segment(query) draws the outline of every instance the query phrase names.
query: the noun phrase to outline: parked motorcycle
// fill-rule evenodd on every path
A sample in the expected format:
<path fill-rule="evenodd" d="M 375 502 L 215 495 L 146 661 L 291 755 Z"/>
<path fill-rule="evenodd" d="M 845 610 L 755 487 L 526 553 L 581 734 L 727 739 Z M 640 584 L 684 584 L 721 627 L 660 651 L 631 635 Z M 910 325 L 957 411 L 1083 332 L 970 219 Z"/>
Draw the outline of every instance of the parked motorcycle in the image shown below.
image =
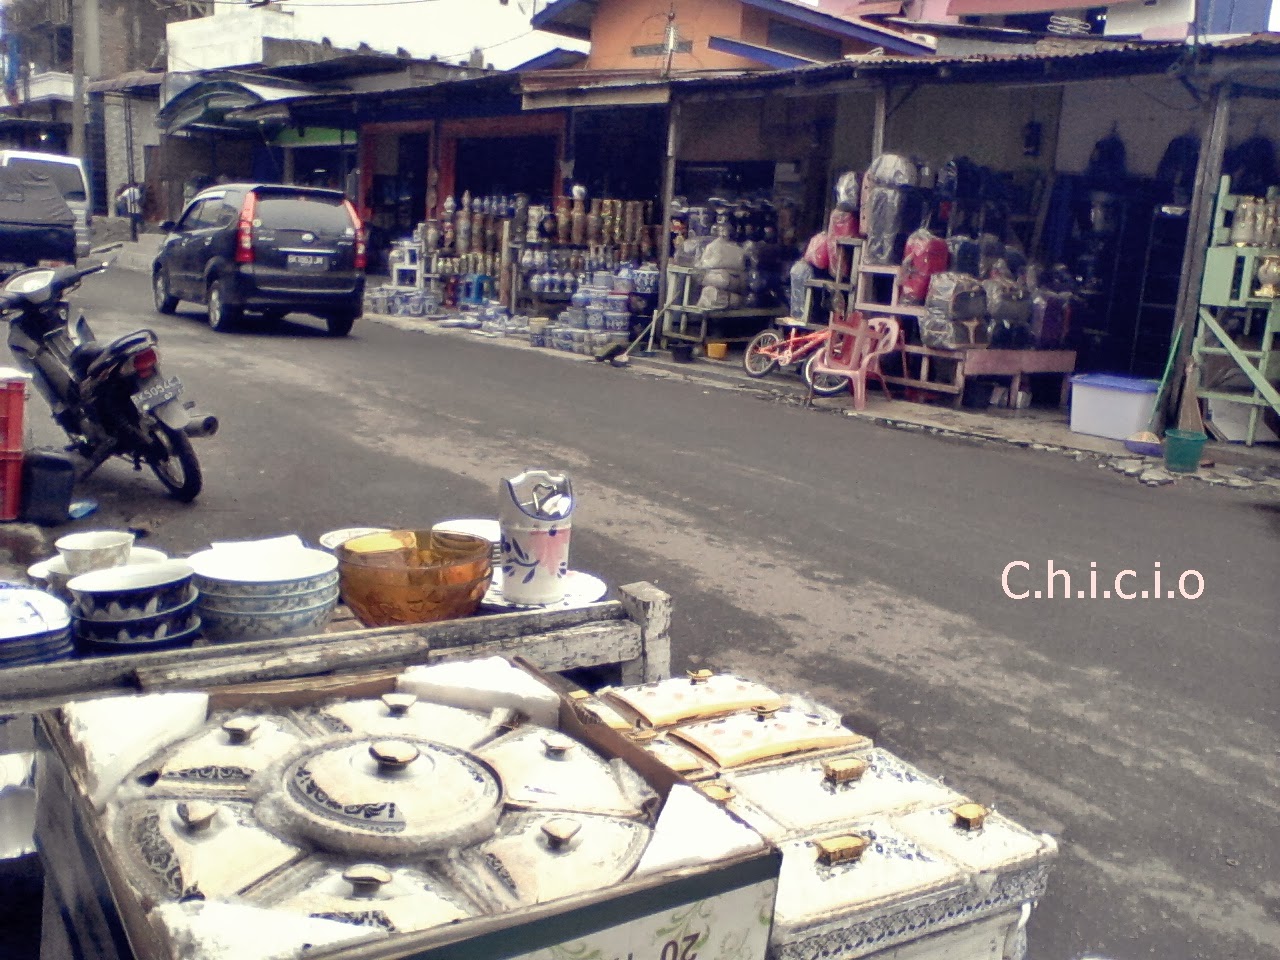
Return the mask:
<path fill-rule="evenodd" d="M 215 416 L 193 412 L 194 404 L 179 401 L 184 388 L 178 377 L 165 378 L 160 372 L 156 333 L 142 329 L 108 342 L 97 341 L 83 315 L 72 323 L 65 297 L 86 277 L 109 267 L 109 261 L 86 267 L 40 268 L 17 273 L 0 286 L 0 317 L 11 325 L 7 344 L 22 367 L 33 375 L 36 386 L 51 407 L 55 419 L 72 441 L 68 449 L 81 455 L 88 462 L 80 477 L 86 477 L 112 456 L 131 461 L 137 471 L 145 462 L 175 498 L 186 503 L 196 499 L 202 488 L 202 472 L 190 439 L 214 435 L 219 424 Z"/>

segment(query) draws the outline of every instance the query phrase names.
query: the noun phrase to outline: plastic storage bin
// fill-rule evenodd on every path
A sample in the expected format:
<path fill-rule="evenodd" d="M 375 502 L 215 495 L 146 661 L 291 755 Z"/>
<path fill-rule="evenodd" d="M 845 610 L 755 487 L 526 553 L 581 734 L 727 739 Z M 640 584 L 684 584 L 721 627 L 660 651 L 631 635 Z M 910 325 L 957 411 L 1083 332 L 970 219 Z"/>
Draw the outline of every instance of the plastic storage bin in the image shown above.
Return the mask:
<path fill-rule="evenodd" d="M 10 521 L 18 519 L 21 501 L 23 462 L 23 452 L 0 452 L 0 521 Z"/>
<path fill-rule="evenodd" d="M 24 442 L 24 416 L 27 380 L 26 375 L 12 376 L 0 374 L 0 452 L 11 453 L 23 451 Z"/>
<path fill-rule="evenodd" d="M 1119 440 L 1145 429 L 1150 419 L 1159 385 L 1159 381 L 1109 374 L 1078 374 L 1071 377 L 1072 389 L 1070 428 L 1073 432 Z"/>

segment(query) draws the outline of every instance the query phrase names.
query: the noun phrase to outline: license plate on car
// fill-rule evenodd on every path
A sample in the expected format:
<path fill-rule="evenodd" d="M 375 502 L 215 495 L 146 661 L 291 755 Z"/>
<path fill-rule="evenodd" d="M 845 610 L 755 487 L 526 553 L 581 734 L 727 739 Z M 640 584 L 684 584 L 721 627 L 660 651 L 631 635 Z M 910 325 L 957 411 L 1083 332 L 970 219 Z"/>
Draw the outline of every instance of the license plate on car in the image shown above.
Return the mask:
<path fill-rule="evenodd" d="M 297 254 L 289 253 L 287 257 L 287 267 L 311 271 L 323 271 L 328 269 L 329 259 L 327 255 L 313 254 Z"/>
<path fill-rule="evenodd" d="M 167 380 L 156 383 L 137 393 L 132 396 L 132 402 L 141 411 L 148 411 L 162 404 L 178 398 L 183 392 L 183 386 L 178 377 L 172 377 Z"/>

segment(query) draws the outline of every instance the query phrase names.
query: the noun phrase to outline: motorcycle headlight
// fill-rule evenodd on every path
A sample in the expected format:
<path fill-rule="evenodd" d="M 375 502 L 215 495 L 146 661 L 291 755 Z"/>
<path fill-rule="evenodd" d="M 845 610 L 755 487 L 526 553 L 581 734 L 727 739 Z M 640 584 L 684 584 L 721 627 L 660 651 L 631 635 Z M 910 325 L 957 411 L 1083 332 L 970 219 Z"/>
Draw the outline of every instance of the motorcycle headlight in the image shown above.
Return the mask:
<path fill-rule="evenodd" d="M 11 278 L 6 282 L 3 288 L 5 291 L 24 295 L 29 298 L 43 288 L 48 287 L 54 276 L 55 271 L 50 269 L 40 269 L 38 270 L 26 271 Z"/>

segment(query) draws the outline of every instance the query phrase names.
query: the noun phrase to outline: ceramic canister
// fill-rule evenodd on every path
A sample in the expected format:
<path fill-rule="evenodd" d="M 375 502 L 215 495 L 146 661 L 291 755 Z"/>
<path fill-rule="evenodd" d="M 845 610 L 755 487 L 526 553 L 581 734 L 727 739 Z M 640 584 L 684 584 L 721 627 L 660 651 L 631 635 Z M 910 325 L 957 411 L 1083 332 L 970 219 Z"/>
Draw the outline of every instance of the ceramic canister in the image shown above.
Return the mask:
<path fill-rule="evenodd" d="M 570 479 L 565 475 L 536 470 L 530 470 L 499 482 L 498 516 L 501 527 L 501 553 L 503 596 L 510 603 L 540 605 L 555 603 L 564 598 L 566 580 L 569 570 L 569 546 L 574 502 Z"/>

